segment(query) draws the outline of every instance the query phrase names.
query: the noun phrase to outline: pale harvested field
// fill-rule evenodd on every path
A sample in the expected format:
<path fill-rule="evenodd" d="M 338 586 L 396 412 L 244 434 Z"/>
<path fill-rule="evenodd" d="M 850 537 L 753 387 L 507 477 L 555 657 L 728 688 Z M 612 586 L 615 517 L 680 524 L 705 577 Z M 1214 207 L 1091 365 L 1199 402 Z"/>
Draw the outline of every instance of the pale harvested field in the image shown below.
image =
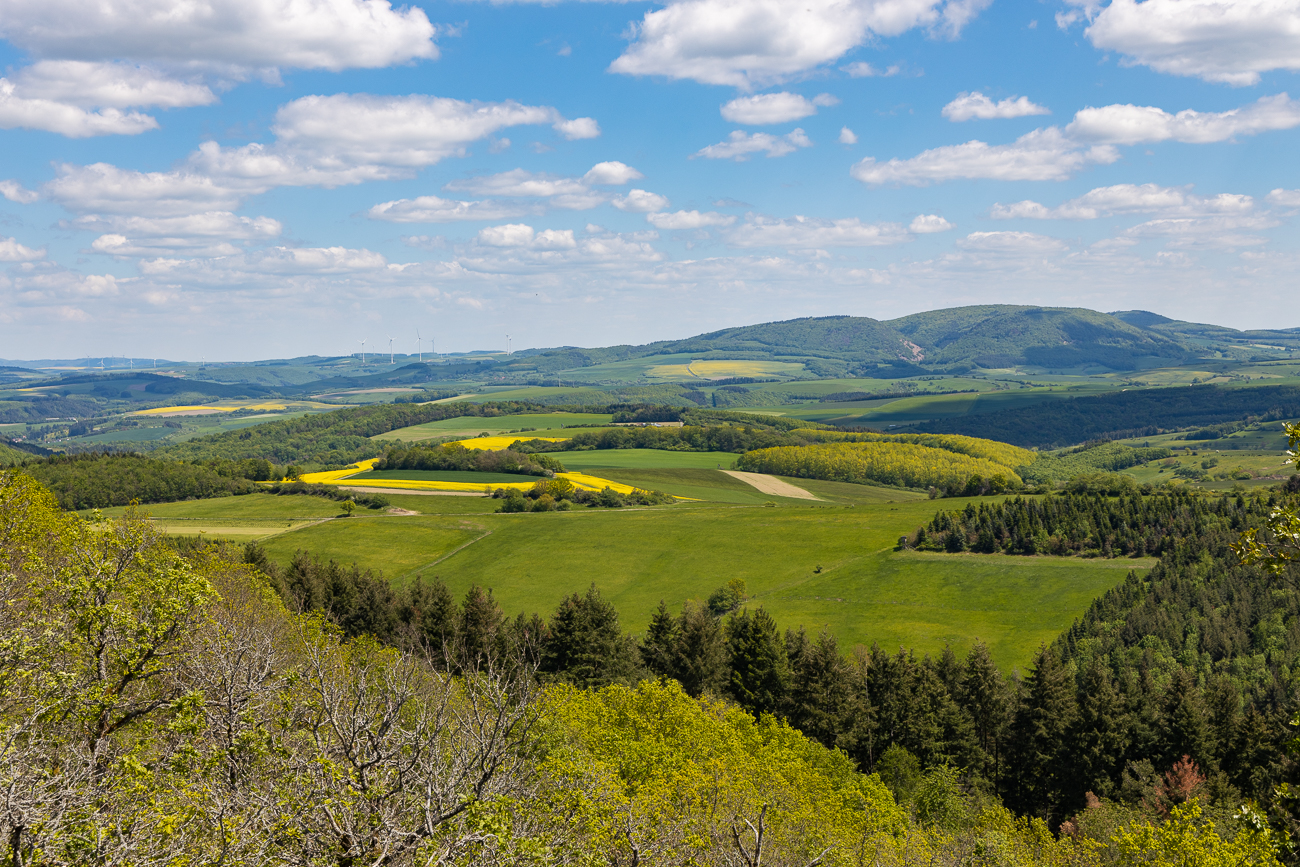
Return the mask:
<path fill-rule="evenodd" d="M 807 491 L 770 475 L 732 470 L 721 471 L 748 484 L 763 493 L 781 497 L 814 500 L 820 499 Z"/>

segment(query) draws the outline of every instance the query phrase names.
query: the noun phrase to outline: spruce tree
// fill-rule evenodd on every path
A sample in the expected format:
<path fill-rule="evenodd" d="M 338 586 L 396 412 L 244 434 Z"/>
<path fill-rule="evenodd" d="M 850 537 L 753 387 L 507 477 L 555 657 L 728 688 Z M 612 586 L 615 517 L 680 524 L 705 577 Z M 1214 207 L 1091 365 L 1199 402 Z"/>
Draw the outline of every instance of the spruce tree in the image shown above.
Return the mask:
<path fill-rule="evenodd" d="M 495 600 L 490 589 L 486 590 L 474 584 L 467 593 L 456 619 L 456 649 L 454 655 L 454 665 L 459 669 L 476 670 L 488 665 L 495 665 L 501 658 L 505 649 L 503 630 L 504 615 Z"/>
<path fill-rule="evenodd" d="M 454 640 L 456 629 L 456 612 L 454 600 L 445 584 L 437 577 L 431 583 L 418 575 L 404 590 L 398 603 L 397 618 L 401 625 L 403 644 L 424 649 L 427 655 L 438 664 L 444 655 L 444 647 Z"/>
<path fill-rule="evenodd" d="M 1114 685 L 1108 669 L 1101 657 L 1094 655 L 1081 676 L 1078 691 L 1078 713 L 1070 731 L 1068 753 L 1074 771 L 1067 803 L 1072 807 L 1081 806 L 1085 792 L 1092 792 L 1099 797 L 1113 797 L 1127 746 L 1127 727 L 1122 699 Z"/>
<path fill-rule="evenodd" d="M 1184 755 L 1189 755 L 1206 775 L 1217 769 L 1214 738 L 1210 717 L 1193 674 L 1180 666 L 1174 672 L 1164 696 L 1163 706 L 1162 749 L 1165 768 L 1170 767 Z"/>
<path fill-rule="evenodd" d="M 732 615 L 727 625 L 727 645 L 730 673 L 728 690 L 738 704 L 754 714 L 778 712 L 787 702 L 790 685 L 790 670 L 785 648 L 773 618 L 760 606 L 752 615 L 747 609 Z"/>
<path fill-rule="evenodd" d="M 551 677 L 569 682 L 581 687 L 599 687 L 612 683 L 632 680 L 638 670 L 635 645 L 631 637 L 622 635 L 616 610 L 612 604 L 603 599 L 593 583 L 584 597 L 574 594 L 562 601 L 548 624 L 548 633 L 540 654 L 540 670 Z"/>
<path fill-rule="evenodd" d="M 679 629 L 678 621 L 668 610 L 665 602 L 661 600 L 657 609 L 654 613 L 639 649 L 642 665 L 659 678 L 673 677 L 673 653 Z"/>
<path fill-rule="evenodd" d="M 698 697 L 706 693 L 720 693 L 728 680 L 726 647 L 719 619 L 703 606 L 686 605 L 680 620 L 680 629 L 674 646 L 673 663 L 674 675 L 688 695 Z"/>
<path fill-rule="evenodd" d="M 1042 646 L 1036 656 L 1033 669 L 1026 681 L 1024 697 L 1014 722 L 1014 786 L 1011 791 L 1013 806 L 1021 812 L 1041 817 L 1059 816 L 1060 803 L 1069 781 L 1069 756 L 1065 749 L 1066 735 L 1075 713 L 1075 692 L 1067 671 L 1053 648 Z"/>
<path fill-rule="evenodd" d="M 971 718 L 975 747 L 966 766 L 988 780 L 996 782 L 1001 776 L 1004 738 L 1011 718 L 1011 693 L 1005 680 L 993 661 L 987 646 L 977 639 L 967 657 L 959 695 L 959 700 Z"/>
<path fill-rule="evenodd" d="M 816 640 L 802 648 L 792 669 L 791 707 L 790 712 L 791 723 L 801 731 L 828 746 L 836 746 L 849 721 L 847 717 L 851 707 L 850 681 L 848 667 L 840 654 L 836 640 L 829 632 L 823 631 Z"/>

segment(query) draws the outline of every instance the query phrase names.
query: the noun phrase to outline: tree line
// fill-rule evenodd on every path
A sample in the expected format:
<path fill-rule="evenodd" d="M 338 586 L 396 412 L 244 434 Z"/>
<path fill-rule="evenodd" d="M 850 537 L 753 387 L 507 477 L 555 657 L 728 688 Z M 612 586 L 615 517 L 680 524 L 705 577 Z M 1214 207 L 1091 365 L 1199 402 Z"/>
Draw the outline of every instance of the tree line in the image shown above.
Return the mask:
<path fill-rule="evenodd" d="M 777 447 L 746 452 L 737 461 L 737 469 L 768 474 L 866 484 L 877 484 L 911 488 L 932 488 L 941 494 L 954 496 L 1001 492 L 1022 487 L 1022 480 L 1010 468 L 986 459 L 916 444 L 886 441 L 878 442 L 815 444 L 799 447 Z"/>
<path fill-rule="evenodd" d="M 1274 495 L 1266 501 L 1254 498 L 1209 498 L 1181 489 L 1143 492 L 1135 488 L 1115 498 L 1094 492 L 1066 492 L 1039 498 L 1016 497 L 997 503 L 968 504 L 962 511 L 939 511 L 930 522 L 900 540 L 900 546 L 929 551 L 992 553 L 1027 555 L 1130 557 L 1162 556 L 1186 538 L 1214 533 L 1239 533 L 1249 524 L 1258 524 L 1278 502 Z"/>
<path fill-rule="evenodd" d="M 1258 386 L 1227 388 L 1211 385 L 1145 389 L 1130 389 L 1117 393 L 1043 402 L 1029 407 L 968 415 L 960 418 L 923 422 L 917 429 L 933 433 L 952 433 L 996 440 L 1029 448 L 1056 448 L 1097 440 L 1148 436 L 1162 432 L 1243 420 L 1266 421 L 1300 417 L 1300 388 L 1293 386 Z"/>
<path fill-rule="evenodd" d="M 496 450 L 466 448 L 458 443 L 448 443 L 441 445 L 392 446 L 384 452 L 374 466 L 374 470 L 440 470 L 506 473 L 541 476 L 564 471 L 563 465 L 557 460 L 546 455 L 528 454 L 510 449 Z"/>

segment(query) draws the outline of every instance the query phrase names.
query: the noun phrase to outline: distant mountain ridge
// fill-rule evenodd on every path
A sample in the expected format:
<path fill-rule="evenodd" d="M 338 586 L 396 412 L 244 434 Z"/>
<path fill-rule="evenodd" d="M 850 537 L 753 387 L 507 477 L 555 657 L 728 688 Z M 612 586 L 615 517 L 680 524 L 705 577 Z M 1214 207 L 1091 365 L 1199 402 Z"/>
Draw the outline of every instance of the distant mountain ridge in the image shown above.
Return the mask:
<path fill-rule="evenodd" d="M 524 351 L 505 367 L 530 366 L 543 373 L 657 355 L 692 354 L 702 358 L 803 359 L 813 374 L 888 377 L 1021 366 L 1067 370 L 1095 367 L 1121 371 L 1184 363 L 1198 357 L 1245 360 L 1262 352 L 1280 353 L 1300 348 L 1300 330 L 1240 332 L 1230 328 L 1179 321 L 1146 311 L 1104 313 L 1083 308 L 983 305 L 928 311 L 886 321 L 852 316 L 812 317 L 729 328 L 680 340 L 589 349 L 570 347 Z"/>

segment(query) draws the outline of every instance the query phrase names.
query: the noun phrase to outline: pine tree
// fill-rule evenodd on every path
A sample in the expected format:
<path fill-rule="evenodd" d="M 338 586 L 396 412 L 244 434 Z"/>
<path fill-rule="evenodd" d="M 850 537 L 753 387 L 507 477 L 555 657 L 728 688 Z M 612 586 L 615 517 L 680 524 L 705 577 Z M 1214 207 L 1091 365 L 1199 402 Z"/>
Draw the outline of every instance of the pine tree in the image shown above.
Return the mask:
<path fill-rule="evenodd" d="M 1075 715 L 1075 694 L 1066 669 L 1053 649 L 1043 645 L 1036 656 L 1033 669 L 1026 681 L 1024 697 L 1014 721 L 1015 749 L 1013 775 L 1012 802 L 1020 812 L 1044 817 L 1059 816 L 1059 806 L 1069 779 L 1069 756 L 1064 749 L 1067 731 Z"/>
<path fill-rule="evenodd" d="M 1100 657 L 1094 656 L 1081 676 L 1078 692 L 1078 714 L 1070 730 L 1068 751 L 1074 771 L 1067 802 L 1073 807 L 1081 806 L 1084 794 L 1089 791 L 1101 797 L 1113 797 L 1127 746 L 1127 729 L 1122 699 L 1114 685 L 1108 669 Z"/>
<path fill-rule="evenodd" d="M 642 664 L 655 675 L 661 678 L 671 677 L 673 670 L 673 650 L 679 630 L 678 620 L 668 611 L 666 604 L 661 600 L 657 609 L 652 616 L 648 629 L 639 648 Z"/>
<path fill-rule="evenodd" d="M 815 641 L 800 649 L 793 666 L 790 716 L 792 724 L 806 734 L 819 740 L 825 745 L 834 747 L 847 727 L 852 698 L 848 668 L 838 649 L 836 638 L 824 630 Z"/>
<path fill-rule="evenodd" d="M 574 594 L 562 601 L 548 624 L 548 634 L 541 650 L 540 669 L 543 673 L 585 688 L 632 680 L 638 670 L 635 645 L 631 637 L 622 635 L 616 610 L 612 604 L 604 600 L 593 583 L 584 597 Z"/>
<path fill-rule="evenodd" d="M 1207 774 L 1217 770 L 1214 735 L 1209 714 L 1194 676 L 1186 668 L 1178 667 L 1174 672 L 1164 696 L 1163 707 L 1164 724 L 1161 731 L 1164 763 L 1165 767 L 1170 767 L 1184 755 L 1188 755 Z"/>
<path fill-rule="evenodd" d="M 790 686 L 790 670 L 785 648 L 772 617 L 760 606 L 751 616 L 747 609 L 732 615 L 727 625 L 727 638 L 730 675 L 728 690 L 737 703 L 752 713 L 777 713 L 787 702 Z"/>
<path fill-rule="evenodd" d="M 456 619 L 456 649 L 454 663 L 458 668 L 476 670 L 488 664 L 495 664 L 504 655 L 503 613 L 493 597 L 491 590 L 486 590 L 474 584 L 467 593 Z"/>
<path fill-rule="evenodd" d="M 424 580 L 422 576 L 417 576 L 404 590 L 398 603 L 397 618 L 402 625 L 402 640 L 409 646 L 423 648 L 428 656 L 436 662 L 444 656 L 444 647 L 454 640 L 456 629 L 456 612 L 454 600 L 446 586 L 438 577 L 431 582 Z"/>
<path fill-rule="evenodd" d="M 1006 682 L 994 663 L 986 645 L 977 640 L 968 655 L 961 683 L 959 699 L 971 718 L 976 749 L 968 760 L 967 767 L 991 781 L 997 781 L 1001 774 L 1003 740 L 1011 717 L 1011 694 Z"/>
<path fill-rule="evenodd" d="M 673 663 L 674 675 L 688 695 L 698 697 L 706 693 L 720 693 L 728 680 L 726 647 L 720 621 L 704 606 L 686 605 L 680 620 L 680 629 L 674 646 Z"/>

